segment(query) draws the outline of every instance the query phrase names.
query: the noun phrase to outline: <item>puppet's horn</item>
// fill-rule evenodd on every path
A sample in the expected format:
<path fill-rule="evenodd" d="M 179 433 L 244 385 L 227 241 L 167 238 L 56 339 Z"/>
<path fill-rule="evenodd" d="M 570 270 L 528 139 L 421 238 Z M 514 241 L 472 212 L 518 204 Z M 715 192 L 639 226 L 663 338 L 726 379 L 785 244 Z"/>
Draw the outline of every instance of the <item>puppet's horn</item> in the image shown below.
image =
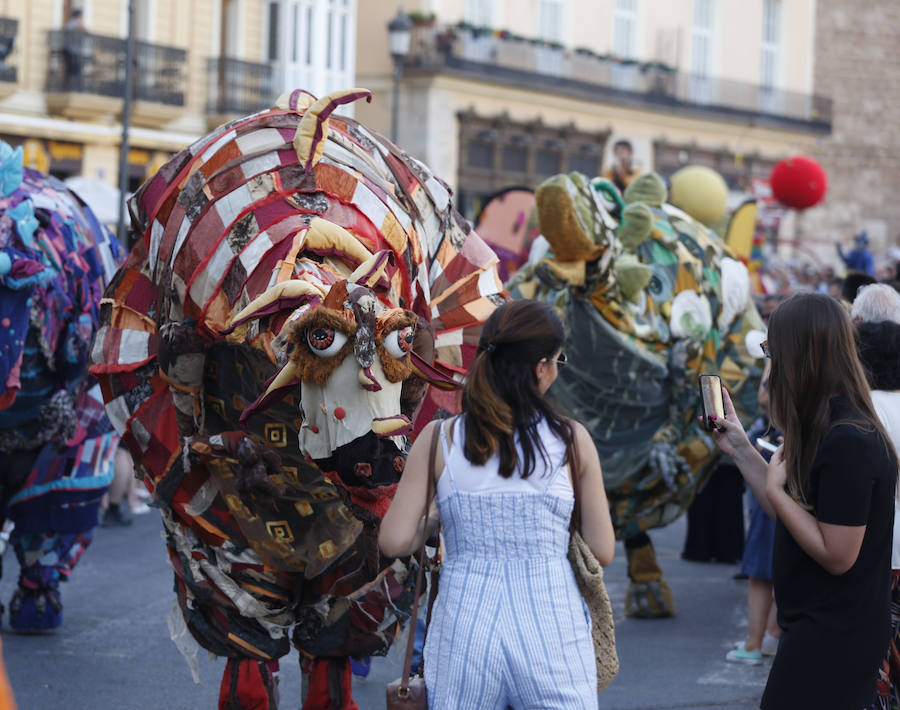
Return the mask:
<path fill-rule="evenodd" d="M 306 281 L 290 280 L 279 283 L 272 287 L 256 298 L 236 314 L 229 318 L 224 334 L 232 332 L 240 325 L 245 322 L 287 308 L 296 308 L 298 301 L 314 298 L 322 299 L 325 295 L 320 289 Z"/>
<path fill-rule="evenodd" d="M 299 124 L 293 141 L 293 145 L 300 163 L 306 172 L 310 171 L 321 158 L 328 133 L 328 118 L 338 106 L 364 98 L 370 103 L 372 98 L 371 92 L 365 89 L 356 88 L 333 93 L 321 98 L 307 108 Z"/>

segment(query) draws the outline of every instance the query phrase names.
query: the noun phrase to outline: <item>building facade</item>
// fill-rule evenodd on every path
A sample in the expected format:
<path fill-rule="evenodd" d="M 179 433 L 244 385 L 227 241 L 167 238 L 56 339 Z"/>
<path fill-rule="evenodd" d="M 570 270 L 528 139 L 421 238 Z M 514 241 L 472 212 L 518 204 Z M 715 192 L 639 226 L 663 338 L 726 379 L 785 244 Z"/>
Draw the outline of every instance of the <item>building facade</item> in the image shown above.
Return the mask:
<path fill-rule="evenodd" d="M 356 0 L 132 0 L 135 47 L 128 161 L 128 188 L 132 191 L 175 152 L 225 121 L 268 107 L 281 92 L 299 87 L 324 92 L 353 84 L 356 38 Z M 83 176 L 117 186 L 125 88 L 125 56 L 130 0 L 0 0 L 0 138 L 14 145 L 24 145 L 27 164 L 60 177 Z"/>
<path fill-rule="evenodd" d="M 612 145 L 621 137 L 632 142 L 637 165 L 669 175 L 686 164 L 705 164 L 721 172 L 735 192 L 749 190 L 755 180 L 767 177 L 775 161 L 795 151 L 821 158 L 832 183 L 826 205 L 793 221 L 802 239 L 832 240 L 867 225 L 877 244 L 898 228 L 889 194 L 896 159 L 881 160 L 894 139 L 870 112 L 870 96 L 890 97 L 891 82 L 867 72 L 871 62 L 898 51 L 880 28 L 891 27 L 897 11 L 888 0 L 877 1 L 870 12 L 855 15 L 834 0 L 761 0 L 752 3 L 694 0 L 403 0 L 396 4 L 361 0 L 133 0 L 136 50 L 128 168 L 128 189 L 133 189 L 172 154 L 222 122 L 267 106 L 282 92 L 302 87 L 317 95 L 357 85 L 373 90 L 374 102 L 342 108 L 386 134 L 390 132 L 393 65 L 389 52 L 387 25 L 400 6 L 415 22 L 399 88 L 398 143 L 430 166 L 453 186 L 460 209 L 472 219 L 490 193 L 515 184 L 533 188 L 549 175 L 570 170 L 598 174 L 611 163 Z M 25 146 L 27 164 L 62 177 L 82 175 L 117 186 L 129 0 L 0 0 L 0 139 Z M 853 68 L 828 48 L 839 42 L 854 43 Z M 833 135 L 831 94 L 841 96 Z M 854 158 L 878 170 L 847 171 Z M 83 26 L 67 22 L 76 8 L 82 10 Z"/>
<path fill-rule="evenodd" d="M 621 137 L 631 141 L 638 166 L 668 175 L 686 164 L 705 164 L 720 171 L 734 190 L 748 190 L 753 179 L 767 177 L 774 163 L 792 152 L 810 153 L 831 128 L 830 101 L 814 94 L 816 0 L 765 0 L 749 3 L 726 3 L 719 0 L 672 0 L 662 3 L 645 0 L 409 0 L 399 3 L 414 22 L 410 51 L 404 62 L 399 94 L 398 142 L 451 183 L 463 212 L 471 219 L 490 192 L 512 185 L 534 186 L 549 175 L 570 169 L 596 175 L 610 162 L 613 143 Z M 358 117 L 388 132 L 391 118 L 392 67 L 386 26 L 397 10 L 396 4 L 371 2 L 359 6 L 360 39 L 357 51 L 357 83 L 375 91 L 375 101 L 357 108 Z"/>
<path fill-rule="evenodd" d="M 276 85 L 283 91 L 303 88 L 317 96 L 336 90 L 352 87 L 354 83 L 356 52 L 356 0 L 277 0 L 266 3 L 264 23 L 265 27 L 264 58 L 272 65 Z"/>

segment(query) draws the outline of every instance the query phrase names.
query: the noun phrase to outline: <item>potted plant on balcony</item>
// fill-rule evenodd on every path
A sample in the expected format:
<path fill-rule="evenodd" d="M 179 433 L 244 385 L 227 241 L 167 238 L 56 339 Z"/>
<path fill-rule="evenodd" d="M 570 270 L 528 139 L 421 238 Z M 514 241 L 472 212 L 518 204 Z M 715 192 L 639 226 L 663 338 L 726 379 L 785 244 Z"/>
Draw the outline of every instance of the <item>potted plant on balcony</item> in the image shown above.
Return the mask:
<path fill-rule="evenodd" d="M 488 63 L 494 60 L 494 47 L 497 41 L 491 28 L 484 26 L 475 26 L 465 22 L 457 24 L 458 29 L 463 30 L 461 37 L 461 50 L 462 58 L 471 61 L 483 63 Z"/>
<path fill-rule="evenodd" d="M 496 34 L 498 41 L 495 48 L 496 60 L 497 64 L 526 71 L 534 71 L 534 52 L 531 46 L 524 37 L 503 29 Z"/>
<path fill-rule="evenodd" d="M 405 14 L 410 23 L 412 32 L 410 50 L 412 55 L 424 58 L 432 56 L 435 51 L 440 49 L 435 41 L 436 30 L 434 29 L 436 18 L 435 13 L 424 13 L 412 10 Z"/>
<path fill-rule="evenodd" d="M 439 53 L 443 55 L 447 55 L 452 54 L 454 45 L 459 35 L 456 28 L 452 27 L 446 27 L 435 33 L 435 45 Z"/>
<path fill-rule="evenodd" d="M 625 58 L 612 56 L 611 59 L 611 70 L 610 72 L 611 82 L 614 88 L 633 91 L 638 89 L 640 78 L 640 64 L 638 60 L 628 57 Z"/>
<path fill-rule="evenodd" d="M 416 28 L 429 28 L 434 26 L 436 21 L 436 16 L 434 12 L 424 13 L 416 11 L 412 11 L 405 14 L 415 29 Z"/>
<path fill-rule="evenodd" d="M 540 74 L 558 76 L 562 74 L 564 53 L 562 44 L 555 41 L 539 38 L 534 41 L 535 45 L 535 61 L 536 71 Z"/>
<path fill-rule="evenodd" d="M 654 60 L 641 64 L 641 72 L 645 74 L 647 86 L 649 91 L 655 93 L 665 95 L 674 95 L 676 90 L 675 82 L 677 73 L 675 68 L 659 60 Z"/>
<path fill-rule="evenodd" d="M 570 58 L 571 76 L 575 80 L 593 83 L 603 83 L 604 79 L 608 76 L 608 68 L 595 51 L 586 47 L 577 47 L 572 53 Z"/>

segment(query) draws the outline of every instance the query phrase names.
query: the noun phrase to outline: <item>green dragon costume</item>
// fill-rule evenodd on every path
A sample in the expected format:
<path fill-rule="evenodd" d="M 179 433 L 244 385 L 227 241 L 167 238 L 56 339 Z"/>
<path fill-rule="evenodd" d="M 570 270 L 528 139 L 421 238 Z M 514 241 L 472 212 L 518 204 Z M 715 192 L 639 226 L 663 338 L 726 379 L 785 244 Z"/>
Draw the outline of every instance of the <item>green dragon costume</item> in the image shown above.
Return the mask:
<path fill-rule="evenodd" d="M 668 192 L 660 176 L 647 172 L 632 183 L 622 196 L 609 181 L 573 173 L 553 177 L 539 187 L 536 198 L 540 230 L 552 247 L 546 257 L 521 269 L 508 284 L 512 296 L 545 300 L 557 308 L 568 324 L 569 339 L 566 349 L 571 366 L 563 369 L 551 392 L 557 401 L 587 426 L 599 450 L 617 536 L 625 539 L 631 581 L 626 597 L 626 612 L 631 616 L 654 617 L 674 614 L 674 605 L 646 531 L 670 523 L 689 506 L 717 457 L 713 439 L 697 422 L 697 375 L 707 372 L 720 374 L 741 415 L 755 412 L 760 363 L 747 349 L 762 337 L 763 324 L 751 300 L 749 272 L 718 235 L 680 209 L 666 202 Z"/>

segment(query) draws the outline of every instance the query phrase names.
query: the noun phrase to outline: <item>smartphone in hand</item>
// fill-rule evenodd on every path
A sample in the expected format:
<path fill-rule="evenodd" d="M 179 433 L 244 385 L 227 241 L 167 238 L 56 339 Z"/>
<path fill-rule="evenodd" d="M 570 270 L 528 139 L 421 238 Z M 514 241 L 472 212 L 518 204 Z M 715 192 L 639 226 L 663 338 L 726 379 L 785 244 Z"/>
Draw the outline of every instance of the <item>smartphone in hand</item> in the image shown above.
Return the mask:
<path fill-rule="evenodd" d="M 778 446 L 762 438 L 756 438 L 756 444 L 766 450 L 773 453 L 778 450 Z"/>
<path fill-rule="evenodd" d="M 712 374 L 701 374 L 698 379 L 701 404 L 701 425 L 708 431 L 713 431 L 719 428 L 711 418 L 714 414 L 721 422 L 725 417 L 722 393 L 722 388 L 720 376 Z"/>

